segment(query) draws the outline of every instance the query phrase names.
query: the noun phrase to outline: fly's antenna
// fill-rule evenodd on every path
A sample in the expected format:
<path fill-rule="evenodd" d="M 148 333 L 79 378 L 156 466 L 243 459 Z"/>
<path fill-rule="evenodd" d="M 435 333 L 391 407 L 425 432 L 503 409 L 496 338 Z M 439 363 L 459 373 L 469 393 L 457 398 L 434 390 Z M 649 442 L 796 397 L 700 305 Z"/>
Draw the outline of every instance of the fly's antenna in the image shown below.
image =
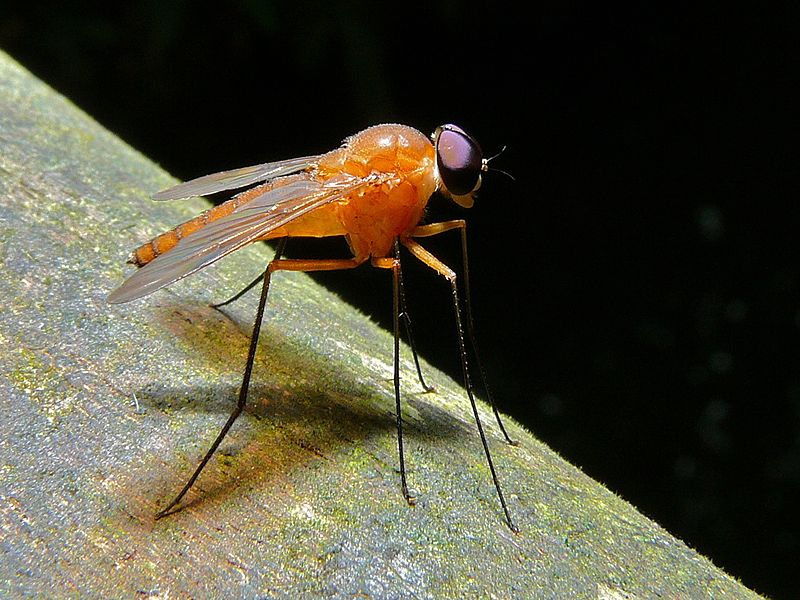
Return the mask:
<path fill-rule="evenodd" d="M 483 159 L 482 162 L 481 171 L 485 172 L 492 171 L 500 173 L 509 177 L 512 181 L 516 182 L 516 178 L 506 171 L 493 167 L 489 167 L 489 162 L 500 156 L 506 149 L 507 147 L 505 144 L 500 151 L 488 158 Z"/>
<path fill-rule="evenodd" d="M 493 160 L 498 157 L 507 149 L 507 145 L 504 145 L 497 153 L 492 156 L 483 160 L 485 161 L 483 162 L 487 163 Z"/>

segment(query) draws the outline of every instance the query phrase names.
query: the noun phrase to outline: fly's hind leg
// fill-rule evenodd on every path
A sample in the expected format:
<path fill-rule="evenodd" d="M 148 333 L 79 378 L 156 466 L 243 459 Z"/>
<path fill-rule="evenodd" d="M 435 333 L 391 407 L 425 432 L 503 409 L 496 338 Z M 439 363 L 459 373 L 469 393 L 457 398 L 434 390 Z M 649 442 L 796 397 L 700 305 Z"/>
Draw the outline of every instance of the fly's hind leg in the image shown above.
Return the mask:
<path fill-rule="evenodd" d="M 204 468 L 211 458 L 246 405 L 250 381 L 252 373 L 259 335 L 267 300 L 271 276 L 276 271 L 302 271 L 306 272 L 315 271 L 340 270 L 354 268 L 365 262 L 366 258 L 309 260 L 301 259 L 288 259 L 274 258 L 269 264 L 263 275 L 263 285 L 249 346 L 248 355 L 237 403 L 225 424 L 191 477 L 179 493 L 168 506 L 156 515 L 156 520 L 171 513 L 173 509 L 181 500 L 195 482 Z M 282 242 L 276 255 L 284 248 Z"/>

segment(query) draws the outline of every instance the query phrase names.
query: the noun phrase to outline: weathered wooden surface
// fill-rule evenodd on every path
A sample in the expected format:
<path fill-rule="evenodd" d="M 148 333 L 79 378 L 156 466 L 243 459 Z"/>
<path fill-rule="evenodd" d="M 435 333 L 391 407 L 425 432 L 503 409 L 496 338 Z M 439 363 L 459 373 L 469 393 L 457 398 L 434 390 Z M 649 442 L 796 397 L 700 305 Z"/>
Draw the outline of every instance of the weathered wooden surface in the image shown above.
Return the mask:
<path fill-rule="evenodd" d="M 173 181 L 163 172 L 0 53 L 0 514 L 0 595 L 4 597 L 329 597 L 743 598 L 755 595 L 510 422 L 518 448 L 503 444 L 487 410 L 483 410 L 501 478 L 521 533 L 515 536 L 504 525 L 463 391 L 453 382 L 426 366 L 436 394 L 421 394 L 407 352 L 402 356 L 410 484 L 420 493 L 418 507 L 408 508 L 399 491 L 393 409 L 390 336 L 301 274 L 277 275 L 255 371 L 252 403 L 188 497 L 188 508 L 156 523 L 152 515 L 177 492 L 224 421 L 235 398 L 257 294 L 252 293 L 231 309 L 232 320 L 206 307 L 251 279 L 269 258 L 266 247 L 245 250 L 204 273 L 129 305 L 107 306 L 104 296 L 124 278 L 126 253 L 140 241 L 201 210 L 202 201 L 153 203 L 147 197 Z"/>

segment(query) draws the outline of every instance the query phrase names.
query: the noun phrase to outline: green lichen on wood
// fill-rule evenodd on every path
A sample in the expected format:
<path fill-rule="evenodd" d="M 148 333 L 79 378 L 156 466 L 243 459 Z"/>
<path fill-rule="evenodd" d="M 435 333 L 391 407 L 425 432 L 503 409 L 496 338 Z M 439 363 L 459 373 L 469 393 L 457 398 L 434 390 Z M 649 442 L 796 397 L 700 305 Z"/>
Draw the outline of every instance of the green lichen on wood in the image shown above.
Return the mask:
<path fill-rule="evenodd" d="M 239 384 L 257 294 L 244 298 L 224 315 L 207 307 L 252 279 L 270 257 L 266 247 L 252 247 L 191 278 L 130 305 L 108 306 L 104 296 L 124 279 L 126 254 L 138 243 L 202 210 L 203 201 L 152 203 L 147 197 L 172 182 L 169 176 L 0 53 L 0 343 L 0 407 L 4 434 L 0 440 L 0 542 L 0 594 L 4 597 L 167 597 L 461 597 L 749 598 L 755 595 L 511 422 L 507 425 L 520 447 L 504 445 L 486 407 L 481 408 L 502 481 L 521 533 L 514 536 L 504 524 L 462 388 L 425 364 L 435 394 L 422 394 L 407 349 L 402 358 L 409 480 L 420 496 L 416 508 L 407 507 L 399 491 L 393 409 L 390 336 L 302 274 L 277 274 L 256 362 L 250 406 L 188 497 L 182 511 L 156 523 L 152 516 L 177 492 L 228 415 Z"/>

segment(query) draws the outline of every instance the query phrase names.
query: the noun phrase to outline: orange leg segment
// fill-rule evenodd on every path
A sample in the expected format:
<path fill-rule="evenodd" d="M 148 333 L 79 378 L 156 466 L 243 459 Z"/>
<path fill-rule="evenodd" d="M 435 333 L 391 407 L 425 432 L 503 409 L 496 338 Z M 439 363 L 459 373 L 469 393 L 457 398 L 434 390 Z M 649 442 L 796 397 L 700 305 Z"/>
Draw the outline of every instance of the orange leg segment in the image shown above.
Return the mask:
<path fill-rule="evenodd" d="M 454 220 L 435 223 L 419 226 L 413 229 L 409 235 L 409 237 L 417 238 L 420 237 L 428 237 L 442 233 L 454 229 L 461 229 L 464 233 L 466 230 L 466 222 L 460 219 L 458 220 Z"/>
<path fill-rule="evenodd" d="M 355 268 L 364 263 L 367 258 L 354 258 L 350 259 L 275 259 L 269 265 L 267 270 L 269 274 L 282 270 L 287 271 L 306 272 L 342 270 Z"/>

